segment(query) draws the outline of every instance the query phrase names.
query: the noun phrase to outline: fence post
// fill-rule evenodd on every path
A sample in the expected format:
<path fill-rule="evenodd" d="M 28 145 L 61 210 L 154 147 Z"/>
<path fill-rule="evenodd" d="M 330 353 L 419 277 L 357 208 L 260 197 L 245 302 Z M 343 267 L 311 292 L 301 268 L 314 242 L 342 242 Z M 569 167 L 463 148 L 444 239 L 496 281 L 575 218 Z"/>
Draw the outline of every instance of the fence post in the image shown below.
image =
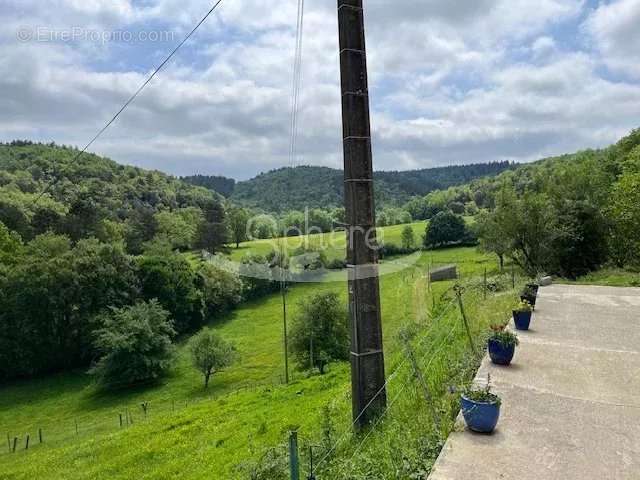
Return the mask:
<path fill-rule="evenodd" d="M 28 450 L 29 449 L 29 445 L 30 437 L 28 433 L 26 436 L 25 446 L 25 450 Z"/>
<path fill-rule="evenodd" d="M 313 460 L 314 462 L 313 451 L 313 446 L 309 446 L 309 451 L 310 467 L 309 474 L 307 480 L 316 480 L 316 478 L 314 474 L 314 465 Z"/>
<path fill-rule="evenodd" d="M 8 447 L 9 452 L 11 452 L 11 442 L 9 433 L 7 433 L 7 437 Z"/>
<path fill-rule="evenodd" d="M 42 444 L 43 442 L 43 437 L 42 428 L 39 428 L 38 431 L 39 439 L 39 443 Z"/>
<path fill-rule="evenodd" d="M 299 480 L 299 469 L 298 446 L 298 439 L 296 431 L 291 431 L 289 439 L 289 446 L 290 468 L 290 480 Z"/>
<path fill-rule="evenodd" d="M 75 427 L 76 435 L 80 434 L 79 433 L 78 423 L 76 419 L 75 423 Z"/>
<path fill-rule="evenodd" d="M 475 356 L 478 357 L 478 352 L 474 342 L 468 320 L 465 312 L 464 307 L 462 296 L 463 292 L 463 287 L 457 284 L 454 288 L 463 322 L 466 330 L 471 349 Z"/>
<path fill-rule="evenodd" d="M 18 438 L 16 437 L 14 437 L 13 442 L 13 447 L 12 451 L 15 453 L 17 446 Z"/>
<path fill-rule="evenodd" d="M 484 296 L 485 301 L 487 297 L 487 269 L 485 266 L 484 271 L 484 290 L 483 288 Z"/>

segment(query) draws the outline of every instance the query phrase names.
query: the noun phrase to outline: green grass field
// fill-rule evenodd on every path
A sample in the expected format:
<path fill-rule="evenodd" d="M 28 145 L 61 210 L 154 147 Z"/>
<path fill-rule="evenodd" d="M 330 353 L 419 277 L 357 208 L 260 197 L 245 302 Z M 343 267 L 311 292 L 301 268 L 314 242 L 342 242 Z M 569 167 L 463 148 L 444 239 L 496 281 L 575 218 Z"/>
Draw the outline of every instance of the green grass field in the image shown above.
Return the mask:
<path fill-rule="evenodd" d="M 576 280 L 571 280 L 561 279 L 560 283 L 566 283 L 582 285 L 599 285 L 619 287 L 640 287 L 640 272 L 613 268 L 606 268 L 588 274 Z"/>
<path fill-rule="evenodd" d="M 309 247 L 321 249 L 325 252 L 329 260 L 344 258 L 346 246 L 346 235 L 343 231 L 308 235 L 296 237 L 288 237 L 284 239 L 289 249 L 294 250 L 301 247 Z M 239 261 L 246 255 L 251 254 L 264 255 L 276 250 L 279 240 L 267 239 L 241 243 L 239 248 L 231 247 L 229 255 L 232 260 Z M 378 239 L 382 242 L 401 245 L 401 234 L 406 225 L 396 225 L 377 229 Z M 426 228 L 426 222 L 417 222 L 410 225 L 414 231 L 416 245 L 420 245 Z"/>
<path fill-rule="evenodd" d="M 176 365 L 170 376 L 160 385 L 107 395 L 97 392 L 87 374 L 75 372 L 3 387 L 0 399 L 0 432 L 7 434 L 8 442 L 18 436 L 18 453 L 8 453 L 10 442 L 0 455 L 0 479 L 163 479 L 167 478 L 202 479 L 252 478 L 242 466 L 259 459 L 270 446 L 281 452 L 289 428 L 298 427 L 304 445 L 330 440 L 339 444 L 321 467 L 319 478 L 380 478 L 367 475 L 387 475 L 397 466 L 385 442 L 399 435 L 410 411 L 422 418 L 412 421 L 408 436 L 417 442 L 435 429 L 423 402 L 410 381 L 397 331 L 410 329 L 417 354 L 429 362 L 423 364 L 443 416 L 441 431 L 446 435 L 456 411 L 456 400 L 446 390 L 447 382 L 459 381 L 473 373 L 473 364 L 458 313 L 451 306 L 450 282 L 436 283 L 429 293 L 425 275 L 427 265 L 458 263 L 463 283 L 478 284 L 486 268 L 490 276 L 497 275 L 495 258 L 477 252 L 474 248 L 455 248 L 423 253 L 417 262 L 398 272 L 381 277 L 381 287 L 387 368 L 388 374 L 401 365 L 403 370 L 394 377 L 403 381 L 389 384 L 389 399 L 401 392 L 382 424 L 367 437 L 367 444 L 355 450 L 362 438 L 351 435 L 348 364 L 334 364 L 325 376 L 310 376 L 294 371 L 292 384 L 282 386 L 283 363 L 281 301 L 279 294 L 245 304 L 210 326 L 236 345 L 240 361 L 214 377 L 208 391 L 204 391 L 202 379 L 191 367 L 184 343 L 179 346 Z M 516 296 L 509 276 L 503 276 L 504 292 L 484 297 L 471 287 L 465 297 L 475 339 L 479 343 L 489 324 L 505 318 Z M 345 282 L 294 284 L 288 295 L 291 316 L 295 315 L 298 303 L 309 295 L 328 288 L 346 297 Z M 414 445 L 406 447 L 411 462 L 427 462 L 426 469 L 437 453 L 437 447 L 425 455 Z M 330 405 L 334 437 L 322 434 L 327 419 L 322 407 Z M 265 248 L 260 241 L 242 247 L 235 255 Z M 385 235 L 398 241 L 402 226 L 385 228 Z M 133 425 L 119 427 L 119 414 L 133 417 Z M 144 416 L 140 403 L 149 402 L 148 418 Z M 37 431 L 42 428 L 45 443 L 39 446 Z M 31 437 L 31 448 L 25 452 L 25 434 Z M 364 461 L 352 462 L 359 455 L 365 455 Z M 425 224 L 414 224 L 417 234 Z M 446 296 L 439 304 L 432 299 Z"/>

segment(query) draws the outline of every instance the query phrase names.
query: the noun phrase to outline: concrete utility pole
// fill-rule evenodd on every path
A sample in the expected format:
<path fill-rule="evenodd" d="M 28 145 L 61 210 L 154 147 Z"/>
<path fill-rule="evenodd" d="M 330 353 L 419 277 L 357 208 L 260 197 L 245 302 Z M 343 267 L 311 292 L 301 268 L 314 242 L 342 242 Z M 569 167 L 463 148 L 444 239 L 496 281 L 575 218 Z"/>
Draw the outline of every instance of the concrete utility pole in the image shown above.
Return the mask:
<path fill-rule="evenodd" d="M 349 277 L 349 304 L 351 323 L 351 356 L 353 415 L 358 430 L 370 423 L 386 408 L 385 379 L 378 270 L 378 252 L 376 247 L 375 210 L 373 190 L 373 175 L 364 22 L 362 0 L 338 0 L 338 17 L 339 31 L 345 179 L 344 183 L 347 232 L 347 258 Z"/>

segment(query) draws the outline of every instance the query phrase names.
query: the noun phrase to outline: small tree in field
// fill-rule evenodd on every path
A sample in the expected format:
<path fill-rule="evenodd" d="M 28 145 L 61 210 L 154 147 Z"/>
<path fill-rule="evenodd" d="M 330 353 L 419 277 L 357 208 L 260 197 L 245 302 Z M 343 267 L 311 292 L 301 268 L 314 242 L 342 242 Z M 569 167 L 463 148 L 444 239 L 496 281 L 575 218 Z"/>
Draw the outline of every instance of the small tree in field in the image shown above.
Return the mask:
<path fill-rule="evenodd" d="M 338 295 L 332 292 L 321 292 L 307 299 L 300 304 L 300 312 L 294 319 L 291 335 L 291 347 L 300 367 L 304 369 L 318 368 L 320 374 L 324 374 L 326 366 L 332 361 L 339 360 L 347 360 L 349 356 L 349 336 L 347 326 L 347 312 Z"/>
<path fill-rule="evenodd" d="M 102 318 L 102 328 L 96 332 L 95 346 L 102 355 L 99 361 L 91 370 L 102 386 L 111 388 L 132 385 L 156 380 L 164 374 L 171 365 L 173 351 L 172 340 L 176 333 L 169 318 L 169 313 L 155 300 L 148 302 L 140 302 L 135 305 L 113 310 Z"/>
<path fill-rule="evenodd" d="M 201 372 L 204 378 L 205 388 L 208 388 L 211 376 L 226 367 L 232 364 L 235 359 L 236 353 L 234 347 L 223 339 L 220 335 L 213 331 L 209 330 L 203 330 L 191 340 L 190 347 L 193 366 Z"/>
<path fill-rule="evenodd" d="M 412 249 L 415 245 L 415 235 L 412 226 L 408 225 L 403 228 L 401 236 L 402 242 L 402 247 L 406 250 Z"/>

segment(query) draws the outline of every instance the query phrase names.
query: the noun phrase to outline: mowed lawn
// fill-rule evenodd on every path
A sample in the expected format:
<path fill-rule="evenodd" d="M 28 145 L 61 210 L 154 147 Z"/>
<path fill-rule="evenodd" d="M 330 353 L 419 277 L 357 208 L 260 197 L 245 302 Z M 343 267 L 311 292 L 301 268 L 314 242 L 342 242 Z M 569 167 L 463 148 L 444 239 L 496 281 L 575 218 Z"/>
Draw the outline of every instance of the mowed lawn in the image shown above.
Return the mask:
<path fill-rule="evenodd" d="M 163 383 L 154 387 L 108 394 L 98 393 L 84 372 L 68 373 L 2 387 L 0 398 L 0 432 L 19 439 L 18 454 L 0 454 L 0 479 L 52 478 L 104 479 L 153 478 L 247 478 L 238 466 L 262 454 L 265 448 L 281 444 L 286 437 L 286 431 L 295 426 L 308 435 L 317 435 L 320 410 L 329 402 L 338 402 L 338 410 L 346 420 L 349 415 L 349 369 L 347 364 L 334 364 L 327 375 L 309 377 L 294 370 L 292 385 L 280 385 L 283 369 L 282 303 L 279 295 L 247 303 L 210 326 L 236 345 L 239 352 L 239 362 L 213 378 L 211 387 L 205 393 L 201 377 L 191 368 L 185 342 L 179 345 L 175 369 Z M 485 270 L 495 275 L 497 266 L 494 257 L 478 253 L 475 248 L 454 248 L 422 253 L 417 263 L 408 265 L 405 270 L 381 277 L 381 290 L 388 369 L 392 369 L 399 357 L 396 333 L 402 325 L 415 320 L 428 302 L 424 276 L 427 265 L 458 263 L 463 279 L 481 278 Z M 336 290 L 346 300 L 346 285 L 342 282 L 293 285 L 288 295 L 290 317 L 295 316 L 298 304 L 321 290 Z M 486 327 L 494 315 L 499 317 L 509 311 L 511 297 L 490 298 L 479 329 Z M 450 288 L 453 282 L 434 283 L 433 293 L 437 295 Z M 119 414 L 133 416 L 133 425 L 119 428 Z M 37 432 L 40 427 L 44 433 L 44 445 L 38 445 Z M 24 451 L 25 434 L 30 434 L 32 447 Z M 149 402 L 148 418 L 144 418 L 141 402 Z M 390 227 L 392 239 L 403 229 Z M 414 224 L 416 231 L 420 231 L 422 225 Z"/>

